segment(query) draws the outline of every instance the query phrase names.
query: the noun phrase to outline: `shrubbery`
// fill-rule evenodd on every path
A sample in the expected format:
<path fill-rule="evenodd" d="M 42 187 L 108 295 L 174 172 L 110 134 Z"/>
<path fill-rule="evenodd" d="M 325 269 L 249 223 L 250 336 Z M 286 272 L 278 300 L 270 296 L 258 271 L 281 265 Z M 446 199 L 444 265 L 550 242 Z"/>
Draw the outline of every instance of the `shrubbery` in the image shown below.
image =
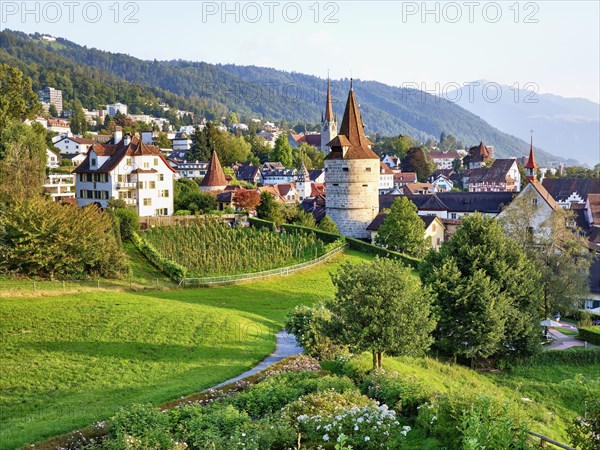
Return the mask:
<path fill-rule="evenodd" d="M 597 327 L 591 327 L 579 328 L 579 339 L 589 342 L 596 345 L 600 345 L 600 327 L 596 326 Z"/>
<path fill-rule="evenodd" d="M 186 276 L 186 269 L 178 264 L 166 258 L 163 258 L 153 246 L 144 239 L 140 237 L 136 232 L 132 236 L 132 241 L 135 245 L 145 257 L 168 276 L 175 281 L 179 281 Z"/>

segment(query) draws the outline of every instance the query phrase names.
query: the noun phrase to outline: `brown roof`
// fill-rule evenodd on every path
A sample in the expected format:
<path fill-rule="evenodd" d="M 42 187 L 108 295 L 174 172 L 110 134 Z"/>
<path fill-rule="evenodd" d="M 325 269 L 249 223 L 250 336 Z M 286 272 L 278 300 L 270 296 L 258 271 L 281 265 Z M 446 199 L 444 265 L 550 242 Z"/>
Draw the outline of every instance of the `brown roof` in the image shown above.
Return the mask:
<path fill-rule="evenodd" d="M 484 162 L 492 158 L 489 149 L 484 145 L 482 140 L 479 145 L 469 148 L 469 158 L 470 162 Z"/>
<path fill-rule="evenodd" d="M 388 165 L 382 162 L 380 162 L 380 173 L 383 174 L 394 174 L 394 173 Z"/>
<path fill-rule="evenodd" d="M 557 210 L 559 207 L 555 200 L 552 196 L 540 182 L 536 178 L 529 183 L 537 190 L 540 195 L 548 204 L 553 210 Z"/>
<path fill-rule="evenodd" d="M 449 151 L 451 152 L 430 152 L 429 151 L 428 156 L 433 159 L 451 159 L 453 160 L 459 158 L 457 159 L 462 159 L 461 155 L 459 153 Z"/>
<path fill-rule="evenodd" d="M 422 191 L 424 190 L 428 191 L 432 189 L 433 189 L 433 184 L 429 183 L 422 183 L 418 182 L 420 183 L 411 183 L 407 184 L 402 188 L 409 194 L 413 194 L 416 192 Z"/>
<path fill-rule="evenodd" d="M 280 183 L 276 185 L 275 186 L 282 197 L 283 197 L 287 196 L 289 192 L 293 189 L 295 189 L 295 183 Z"/>
<path fill-rule="evenodd" d="M 321 143 L 321 133 L 313 133 L 307 134 L 303 133 L 301 134 L 292 134 L 293 139 L 299 144 L 305 143 L 312 146 L 316 147 L 320 147 Z"/>
<path fill-rule="evenodd" d="M 112 171 L 125 156 L 152 155 L 160 158 L 171 171 L 175 172 L 157 147 L 145 144 L 138 137 L 133 137 L 127 147 L 122 139 L 117 145 L 95 143 L 89 148 L 85 160 L 72 172 L 77 173 L 87 173 L 91 172 L 102 173 L 106 173 Z M 89 158 L 92 151 L 99 156 L 109 156 L 108 160 L 98 169 L 90 169 Z"/>
<path fill-rule="evenodd" d="M 565 201 L 571 194 L 575 193 L 579 195 L 585 203 L 589 194 L 600 193 L 600 179 L 582 178 L 544 178 L 542 184 L 555 199 L 559 201 Z"/>
<path fill-rule="evenodd" d="M 499 183 L 512 182 L 516 181 L 511 177 L 507 175 L 513 165 L 517 161 L 514 159 L 496 159 L 490 168 L 482 168 L 472 169 L 467 172 L 469 179 L 468 184 L 480 183 Z"/>
<path fill-rule="evenodd" d="M 204 177 L 200 183 L 200 186 L 209 187 L 227 186 L 229 184 L 226 178 L 217 154 L 215 150 L 213 150 L 206 173 Z"/>
<path fill-rule="evenodd" d="M 59 141 L 59 142 L 62 141 L 66 139 L 68 139 L 79 144 L 86 145 L 90 145 L 94 144 L 95 141 L 86 138 L 78 137 L 72 137 L 66 136 Z"/>
<path fill-rule="evenodd" d="M 588 196 L 589 208 L 592 219 L 593 224 L 600 225 L 600 194 L 589 194 Z"/>
<path fill-rule="evenodd" d="M 535 162 L 534 155 L 533 147 L 532 142 L 532 138 L 531 141 L 529 157 L 526 164 L 525 163 L 525 168 L 530 169 L 534 169 L 532 170 L 539 168 L 539 165 Z"/>
<path fill-rule="evenodd" d="M 47 124 L 48 126 L 52 126 L 69 127 L 69 124 L 66 122 L 62 120 L 58 119 L 53 119 L 51 118 L 47 120 Z"/>
<path fill-rule="evenodd" d="M 353 89 L 351 88 L 349 93 L 343 118 L 340 129 L 339 135 L 327 144 L 332 149 L 325 159 L 331 160 L 334 159 L 380 159 L 370 148 L 371 143 L 364 133 L 364 126 L 362 121 Z M 342 147 L 349 147 L 344 154 Z"/>
<path fill-rule="evenodd" d="M 311 186 L 311 197 L 316 197 L 320 195 L 324 195 L 325 193 L 325 183 L 312 183 Z"/>
<path fill-rule="evenodd" d="M 397 183 L 413 183 L 417 180 L 417 176 L 416 172 L 403 172 L 399 173 L 394 173 L 394 182 Z"/>

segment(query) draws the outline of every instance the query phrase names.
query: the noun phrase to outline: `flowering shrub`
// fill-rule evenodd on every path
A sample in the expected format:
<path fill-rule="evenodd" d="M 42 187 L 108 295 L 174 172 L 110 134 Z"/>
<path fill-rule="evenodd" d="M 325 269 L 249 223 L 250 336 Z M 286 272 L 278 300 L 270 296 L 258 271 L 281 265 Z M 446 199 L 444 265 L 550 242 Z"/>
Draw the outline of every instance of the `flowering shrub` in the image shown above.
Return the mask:
<path fill-rule="evenodd" d="M 407 417 L 417 416 L 417 407 L 423 404 L 433 398 L 433 393 L 427 385 L 418 380 L 416 376 L 408 376 L 400 374 L 396 372 L 387 373 L 383 370 L 379 370 L 368 376 L 362 386 L 361 391 L 366 395 L 380 402 L 389 405 L 393 405 L 396 411 Z"/>
<path fill-rule="evenodd" d="M 348 391 L 343 393 L 340 393 L 333 390 L 328 390 L 306 395 L 287 405 L 282 411 L 282 418 L 291 423 L 297 423 L 297 418 L 301 415 L 306 415 L 310 416 L 317 415 L 326 415 L 335 414 L 340 410 L 356 407 L 369 406 L 376 407 L 377 403 L 373 400 L 360 394 L 357 390 Z"/>
<path fill-rule="evenodd" d="M 319 372 L 321 369 L 319 362 L 314 358 L 304 355 L 300 355 L 288 358 L 281 363 L 271 367 L 262 372 L 258 379 L 260 381 L 279 374 L 293 372 Z"/>
<path fill-rule="evenodd" d="M 137 449 L 141 450 L 148 449 L 148 450 L 171 449 L 173 445 L 173 441 L 169 432 L 169 420 L 167 416 L 156 410 L 150 405 L 143 405 L 135 404 L 125 409 L 122 409 L 112 417 L 108 438 L 102 442 L 102 448 L 114 450 L 132 450 Z"/>
<path fill-rule="evenodd" d="M 401 427 L 394 410 L 388 409 L 387 405 L 377 406 L 368 406 L 345 408 L 340 409 L 334 414 L 301 415 L 297 418 L 299 428 L 306 439 L 313 443 L 320 443 L 325 448 L 332 448 L 340 442 L 358 449 L 391 448 L 390 442 L 398 443 L 410 431 L 410 427 L 406 426 Z"/>

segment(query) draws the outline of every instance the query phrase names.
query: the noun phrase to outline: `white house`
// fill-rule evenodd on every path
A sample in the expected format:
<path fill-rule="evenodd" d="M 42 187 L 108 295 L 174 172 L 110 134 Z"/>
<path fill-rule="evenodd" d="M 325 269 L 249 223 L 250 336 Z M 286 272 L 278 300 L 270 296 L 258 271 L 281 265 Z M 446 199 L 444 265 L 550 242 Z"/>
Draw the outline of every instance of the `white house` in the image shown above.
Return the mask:
<path fill-rule="evenodd" d="M 447 192 L 452 190 L 454 186 L 454 183 L 447 177 L 441 174 L 439 174 L 432 182 L 435 191 L 438 192 Z"/>
<path fill-rule="evenodd" d="M 394 155 L 385 155 L 382 160 L 382 162 L 389 166 L 390 168 L 395 169 L 400 167 L 400 159 L 398 156 Z"/>
<path fill-rule="evenodd" d="M 273 185 L 283 183 L 290 183 L 295 181 L 297 174 L 296 168 L 286 168 L 279 162 L 266 162 L 261 167 L 261 183 L 267 185 Z"/>
<path fill-rule="evenodd" d="M 390 191 L 394 188 L 394 173 L 386 163 L 380 161 L 380 166 L 379 191 L 380 195 L 386 193 Z"/>
<path fill-rule="evenodd" d="M 432 161 L 435 165 L 437 169 L 451 169 L 453 161 L 456 159 L 462 160 L 462 156 L 456 152 L 429 152 L 428 155 Z"/>
<path fill-rule="evenodd" d="M 72 174 L 51 174 L 46 177 L 43 185 L 45 193 L 49 195 L 55 202 L 60 202 L 67 198 L 75 198 L 75 176 Z"/>
<path fill-rule="evenodd" d="M 179 177 L 181 178 L 198 179 L 202 179 L 206 174 L 208 167 L 208 162 L 200 161 L 184 161 L 176 164 L 175 168 Z"/>
<path fill-rule="evenodd" d="M 106 111 L 107 109 L 107 115 L 112 116 L 116 115 L 117 111 L 124 115 L 127 115 L 128 108 L 126 104 L 118 103 L 119 102 L 112 104 L 107 104 Z"/>
<path fill-rule="evenodd" d="M 89 150 L 85 160 L 74 171 L 76 178 L 76 196 L 79 207 L 95 203 L 106 208 L 109 199 L 114 198 L 123 199 L 128 206 L 134 207 L 139 216 L 152 216 L 169 215 L 173 214 L 174 179 L 175 171 L 156 147 L 144 144 L 140 139 L 126 135 L 121 140 L 116 132 L 111 144 L 94 143 Z"/>
<path fill-rule="evenodd" d="M 47 158 L 46 167 L 51 168 L 55 168 L 59 167 L 60 161 L 60 156 L 51 150 L 50 149 L 46 149 Z"/>
<path fill-rule="evenodd" d="M 54 143 L 54 146 L 59 149 L 61 154 L 86 154 L 88 150 L 94 142 L 94 141 L 85 138 L 64 136 L 63 138 Z"/>
<path fill-rule="evenodd" d="M 78 166 L 85 160 L 86 156 L 86 154 L 77 153 L 71 154 L 61 153 L 61 157 L 64 159 L 67 159 L 71 161 L 71 165 L 74 166 Z"/>
<path fill-rule="evenodd" d="M 47 122 L 47 130 L 50 131 L 60 133 L 69 133 L 70 131 L 70 125 L 66 122 L 62 120 L 58 119 L 48 119 Z"/>

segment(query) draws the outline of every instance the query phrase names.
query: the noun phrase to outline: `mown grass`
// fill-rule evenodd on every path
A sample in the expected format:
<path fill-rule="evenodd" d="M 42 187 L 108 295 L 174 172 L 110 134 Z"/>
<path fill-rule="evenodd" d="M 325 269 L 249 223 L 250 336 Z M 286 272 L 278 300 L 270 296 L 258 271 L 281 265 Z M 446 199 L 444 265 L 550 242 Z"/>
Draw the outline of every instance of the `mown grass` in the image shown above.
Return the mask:
<path fill-rule="evenodd" d="M 354 252 L 350 252 L 329 263 L 286 277 L 275 278 L 261 282 L 207 289 L 146 292 L 102 291 L 27 297 L 0 298 L 0 335 L 2 344 L 0 355 L 0 449 L 12 448 L 76 429 L 110 416 L 121 406 L 136 402 L 157 404 L 204 389 L 247 370 L 275 349 L 275 333 L 282 328 L 287 313 L 297 304 L 311 304 L 332 295 L 334 290 L 328 273 L 344 261 L 360 261 L 370 257 Z M 140 278 L 154 276 L 153 269 L 140 260 L 136 272 Z"/>
<path fill-rule="evenodd" d="M 499 399 L 505 399 L 517 405 L 529 422 L 531 430 L 562 442 L 568 442 L 566 429 L 576 416 L 584 414 L 585 398 L 600 397 L 600 377 L 597 364 L 553 363 L 533 363 L 497 373 L 478 372 L 462 366 L 445 362 L 432 358 L 395 358 L 387 357 L 383 362 L 384 369 L 415 377 L 424 382 L 438 394 L 483 394 Z M 365 354 L 360 361 L 361 370 L 368 370 L 371 364 L 370 355 Z"/>

